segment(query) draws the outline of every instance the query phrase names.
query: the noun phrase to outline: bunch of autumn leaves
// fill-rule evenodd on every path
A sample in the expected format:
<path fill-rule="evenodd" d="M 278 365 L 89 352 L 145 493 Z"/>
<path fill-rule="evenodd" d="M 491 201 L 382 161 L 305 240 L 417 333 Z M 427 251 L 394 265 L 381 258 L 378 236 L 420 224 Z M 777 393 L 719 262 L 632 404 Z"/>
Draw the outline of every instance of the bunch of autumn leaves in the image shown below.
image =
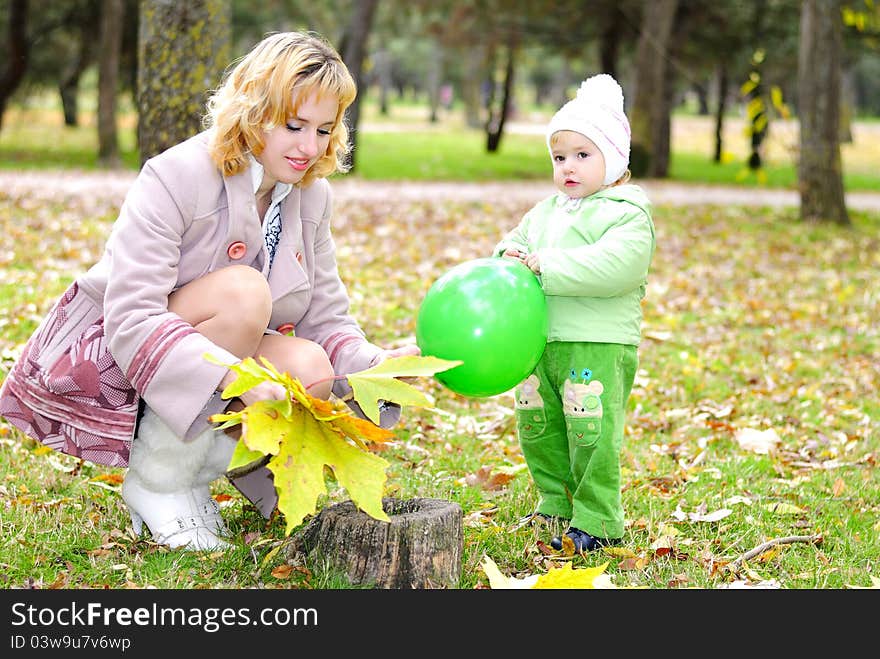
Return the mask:
<path fill-rule="evenodd" d="M 326 493 L 325 468 L 329 468 L 337 482 L 345 488 L 355 505 L 373 518 L 389 521 L 382 505 L 388 462 L 369 450 L 369 445 L 386 443 L 395 437 L 391 431 L 379 427 L 379 400 L 403 405 L 430 407 L 433 401 L 409 383 L 400 379 L 431 375 L 457 366 L 462 362 L 422 356 L 406 356 L 389 359 L 368 370 L 345 376 L 366 419 L 355 416 L 345 403 L 337 399 L 325 400 L 311 396 L 299 380 L 277 370 L 268 360 L 261 358 L 262 366 L 250 357 L 230 367 L 238 376 L 221 394 L 226 399 L 237 397 L 265 380 L 281 384 L 290 394 L 287 400 L 264 400 L 250 405 L 240 411 L 214 415 L 211 420 L 220 423 L 220 429 L 242 424 L 242 435 L 227 469 L 232 470 L 269 458 L 266 465 L 273 474 L 278 497 L 278 508 L 285 517 L 288 535 L 308 515 L 315 513 L 319 496 Z"/>

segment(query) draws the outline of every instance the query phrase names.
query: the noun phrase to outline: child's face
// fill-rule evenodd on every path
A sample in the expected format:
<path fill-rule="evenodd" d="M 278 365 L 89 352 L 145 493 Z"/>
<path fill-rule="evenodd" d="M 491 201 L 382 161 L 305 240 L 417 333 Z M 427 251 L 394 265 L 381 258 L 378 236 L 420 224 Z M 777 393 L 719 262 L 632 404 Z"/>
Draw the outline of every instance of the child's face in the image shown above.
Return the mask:
<path fill-rule="evenodd" d="M 572 198 L 579 198 L 589 196 L 602 188 L 605 176 L 605 162 L 603 154 L 591 140 L 583 135 L 573 131 L 564 130 L 553 134 L 551 141 L 551 157 L 553 165 L 554 183 L 559 190 Z"/>

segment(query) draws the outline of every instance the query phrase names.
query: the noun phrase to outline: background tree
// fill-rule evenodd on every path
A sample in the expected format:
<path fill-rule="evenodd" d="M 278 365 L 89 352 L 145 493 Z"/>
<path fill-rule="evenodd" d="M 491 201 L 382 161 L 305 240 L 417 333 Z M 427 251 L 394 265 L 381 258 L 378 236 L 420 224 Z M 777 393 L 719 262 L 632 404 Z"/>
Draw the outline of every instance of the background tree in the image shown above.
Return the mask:
<path fill-rule="evenodd" d="M 844 197 L 839 136 L 840 120 L 840 69 L 842 42 L 841 0 L 804 0 L 802 7 L 798 79 L 799 83 L 800 153 L 798 172 L 801 203 L 801 219 L 809 221 L 826 221 L 844 225 L 850 224 Z"/>
<path fill-rule="evenodd" d="M 8 7 L 6 38 L 6 55 L 0 75 L 0 126 L 2 126 L 2 120 L 9 98 L 21 82 L 27 69 L 27 65 L 30 47 L 27 37 L 28 17 L 28 0 L 10 0 Z"/>
<path fill-rule="evenodd" d="M 139 116 L 138 137 L 141 164 L 151 157 L 198 132 L 201 128 L 207 92 L 217 86 L 230 59 L 230 4 L 224 0 L 187 0 L 171 3 L 160 0 L 141 0 L 140 12 L 138 88 L 137 103 Z"/>
<path fill-rule="evenodd" d="M 116 115 L 120 57 L 122 44 L 124 8 L 124 0 L 102 0 L 101 7 L 99 76 L 98 89 L 98 127 L 99 147 L 98 160 L 100 165 L 106 167 L 118 167 L 120 163 L 117 135 Z"/>
<path fill-rule="evenodd" d="M 645 5 L 643 14 L 635 64 L 636 77 L 634 99 L 631 106 L 630 117 L 632 136 L 630 168 L 635 177 L 653 177 L 659 175 L 657 151 L 662 140 L 663 125 L 667 118 L 668 107 L 666 103 L 670 44 L 679 0 L 656 0 Z"/>
<path fill-rule="evenodd" d="M 67 9 L 61 17 L 61 25 L 56 34 L 52 34 L 56 43 L 55 49 L 63 48 L 68 53 L 60 70 L 58 86 L 63 109 L 65 125 L 70 126 L 78 125 L 79 96 L 80 80 L 86 69 L 95 62 L 95 48 L 97 44 L 95 26 L 101 20 L 102 4 L 99 0 L 77 0 L 62 5 Z"/>
<path fill-rule="evenodd" d="M 378 0 L 364 0 L 355 3 L 347 24 L 340 48 L 340 53 L 359 89 L 363 83 L 364 76 L 363 69 L 368 40 Z M 349 156 L 351 171 L 355 170 L 357 131 L 360 115 L 361 96 L 359 93 L 347 111 L 347 117 L 351 130 L 350 137 L 351 151 Z"/>

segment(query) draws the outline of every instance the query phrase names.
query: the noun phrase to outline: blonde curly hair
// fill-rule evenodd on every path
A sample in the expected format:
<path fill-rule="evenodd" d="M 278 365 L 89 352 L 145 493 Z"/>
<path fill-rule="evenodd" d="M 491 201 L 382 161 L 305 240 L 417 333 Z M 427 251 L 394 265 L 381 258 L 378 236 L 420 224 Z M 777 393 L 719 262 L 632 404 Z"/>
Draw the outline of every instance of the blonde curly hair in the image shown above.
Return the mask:
<path fill-rule="evenodd" d="M 264 132 L 268 126 L 282 125 L 296 114 L 300 102 L 313 93 L 320 99 L 329 95 L 338 99 L 339 106 L 326 151 L 307 172 L 298 185 L 306 187 L 315 180 L 349 169 L 344 157 L 349 153 L 348 130 L 344 120 L 345 111 L 355 99 L 357 91 L 353 78 L 336 50 L 322 37 L 314 33 L 286 32 L 269 34 L 228 71 L 220 87 L 213 91 L 208 99 L 204 127 L 214 129 L 211 146 L 212 158 L 224 176 L 232 176 L 247 168 L 249 152 L 258 157 L 265 145 Z"/>

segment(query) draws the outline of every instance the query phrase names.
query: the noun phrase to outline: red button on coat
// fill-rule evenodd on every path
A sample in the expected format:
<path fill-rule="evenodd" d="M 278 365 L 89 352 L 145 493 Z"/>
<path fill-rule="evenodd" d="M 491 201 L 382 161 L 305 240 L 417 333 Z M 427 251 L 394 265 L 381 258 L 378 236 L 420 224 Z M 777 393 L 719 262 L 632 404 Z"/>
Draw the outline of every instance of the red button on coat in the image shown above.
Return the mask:
<path fill-rule="evenodd" d="M 295 328 L 294 324 L 290 323 L 286 323 L 277 327 L 277 331 L 281 334 L 287 334 L 293 331 Z"/>
<path fill-rule="evenodd" d="M 230 259 L 238 260 L 242 258 L 246 255 L 247 251 L 247 247 L 245 243 L 240 241 L 235 241 L 228 246 L 227 250 L 227 254 Z"/>

